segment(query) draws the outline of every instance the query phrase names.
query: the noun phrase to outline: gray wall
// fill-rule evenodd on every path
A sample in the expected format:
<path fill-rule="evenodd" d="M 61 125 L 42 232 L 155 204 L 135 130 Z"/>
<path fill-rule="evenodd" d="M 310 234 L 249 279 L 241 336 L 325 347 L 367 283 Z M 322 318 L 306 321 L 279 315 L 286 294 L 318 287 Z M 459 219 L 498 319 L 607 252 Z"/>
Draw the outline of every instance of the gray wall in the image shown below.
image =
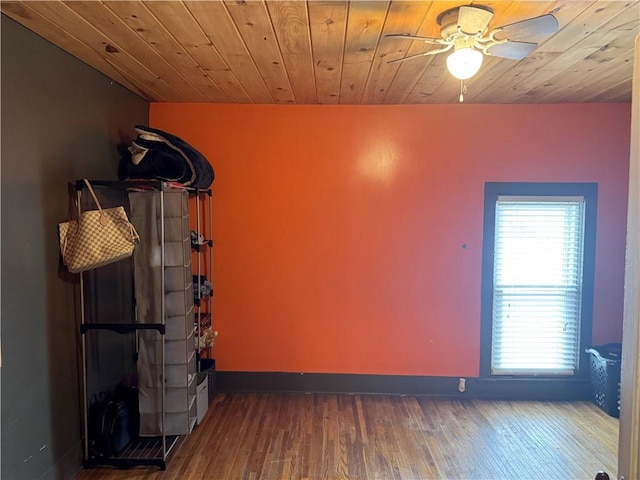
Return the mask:
<path fill-rule="evenodd" d="M 123 134 L 133 136 L 133 125 L 148 122 L 148 103 L 144 100 L 2 15 L 1 24 L 1 181 L 0 208 L 1 238 L 1 345 L 2 349 L 1 386 L 1 477 L 6 480 L 47 478 L 69 479 L 81 464 L 75 309 L 75 279 L 60 268 L 57 224 L 67 216 L 67 183 L 81 177 L 116 179 L 118 159 L 116 145 Z"/>

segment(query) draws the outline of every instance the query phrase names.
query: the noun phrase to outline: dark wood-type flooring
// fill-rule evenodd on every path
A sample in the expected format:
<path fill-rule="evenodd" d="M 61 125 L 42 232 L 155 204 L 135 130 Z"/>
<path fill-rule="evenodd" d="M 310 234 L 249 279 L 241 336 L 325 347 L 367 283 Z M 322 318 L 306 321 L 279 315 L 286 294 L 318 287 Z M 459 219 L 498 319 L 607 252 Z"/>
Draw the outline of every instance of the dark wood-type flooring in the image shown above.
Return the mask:
<path fill-rule="evenodd" d="M 81 471 L 77 480 L 118 479 L 159 480 L 231 479 L 397 479 L 458 479 L 481 480 L 573 479 L 592 480 L 599 470 L 605 470 L 615 478 L 617 458 L 618 420 L 610 417 L 589 402 L 521 402 L 447 399 L 425 396 L 336 395 L 318 394 L 217 394 L 202 424 L 181 441 L 169 458 L 167 470 L 137 467 L 129 470 L 103 468 Z"/>

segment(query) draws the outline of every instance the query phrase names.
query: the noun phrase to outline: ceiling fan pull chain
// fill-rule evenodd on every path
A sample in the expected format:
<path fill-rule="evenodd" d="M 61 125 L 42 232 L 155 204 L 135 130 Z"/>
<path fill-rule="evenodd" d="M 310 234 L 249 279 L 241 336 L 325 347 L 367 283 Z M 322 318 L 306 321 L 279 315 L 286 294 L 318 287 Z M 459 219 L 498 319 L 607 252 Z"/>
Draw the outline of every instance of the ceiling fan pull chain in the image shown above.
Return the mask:
<path fill-rule="evenodd" d="M 459 101 L 461 104 L 464 100 L 464 96 L 467 92 L 467 87 L 466 80 L 461 80 L 460 88 L 460 92 Z"/>

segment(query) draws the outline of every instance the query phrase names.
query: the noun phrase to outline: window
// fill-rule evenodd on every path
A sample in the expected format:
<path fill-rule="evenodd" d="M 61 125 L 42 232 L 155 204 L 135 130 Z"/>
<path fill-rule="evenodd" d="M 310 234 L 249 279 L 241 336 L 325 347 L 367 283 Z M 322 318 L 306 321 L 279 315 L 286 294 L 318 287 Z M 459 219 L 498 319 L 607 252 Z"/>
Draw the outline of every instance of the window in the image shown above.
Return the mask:
<path fill-rule="evenodd" d="M 597 193 L 597 184 L 515 184 L 489 183 L 485 191 L 485 242 L 483 254 L 483 349 L 482 370 L 484 375 L 512 375 L 573 376 L 578 373 L 584 348 L 590 343 L 594 240 L 595 234 L 595 200 Z"/>

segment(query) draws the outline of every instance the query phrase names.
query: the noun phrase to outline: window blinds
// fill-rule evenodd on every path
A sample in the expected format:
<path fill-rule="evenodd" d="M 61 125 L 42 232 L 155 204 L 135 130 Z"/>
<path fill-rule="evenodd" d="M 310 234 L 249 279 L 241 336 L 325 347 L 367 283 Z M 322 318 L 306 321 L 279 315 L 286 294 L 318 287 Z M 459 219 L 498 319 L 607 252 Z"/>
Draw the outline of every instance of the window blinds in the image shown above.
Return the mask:
<path fill-rule="evenodd" d="M 576 369 L 578 354 L 581 300 L 584 223 L 584 199 L 580 197 L 499 197 L 496 204 L 493 293 L 492 354 L 492 375 L 573 375 Z"/>

